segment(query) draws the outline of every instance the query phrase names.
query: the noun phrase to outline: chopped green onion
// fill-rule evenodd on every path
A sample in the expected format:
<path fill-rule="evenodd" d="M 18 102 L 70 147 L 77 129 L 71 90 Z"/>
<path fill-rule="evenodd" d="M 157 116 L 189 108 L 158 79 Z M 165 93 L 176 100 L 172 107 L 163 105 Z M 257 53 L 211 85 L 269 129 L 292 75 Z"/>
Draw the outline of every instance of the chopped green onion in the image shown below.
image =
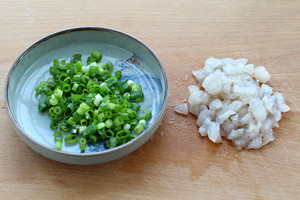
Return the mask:
<path fill-rule="evenodd" d="M 139 116 L 139 120 L 146 119 L 146 115 L 144 114 L 140 114 Z"/>
<path fill-rule="evenodd" d="M 52 90 L 50 88 L 46 87 L 45 86 L 42 90 L 44 91 L 42 92 L 48 96 L 52 94 Z"/>
<path fill-rule="evenodd" d="M 99 110 L 95 110 L 93 113 L 93 118 L 96 119 L 97 119 L 99 114 Z"/>
<path fill-rule="evenodd" d="M 141 107 L 138 102 L 144 101 L 144 95 L 141 85 L 131 80 L 121 81 L 122 73 L 120 70 L 113 70 L 113 63 L 109 61 L 105 64 L 101 63 L 102 54 L 96 50 L 92 50 L 86 61 L 86 65 L 83 63 L 81 54 L 76 54 L 71 57 L 69 64 L 64 60 L 55 59 L 49 70 L 52 76 L 45 81 L 41 81 L 35 89 L 37 99 L 39 99 L 38 108 L 40 112 L 48 112 L 51 119 L 50 128 L 54 130 L 58 129 L 62 131 L 71 133 L 64 138 L 59 130 L 54 132 L 55 145 L 55 149 L 61 150 L 63 141 L 65 139 L 65 144 L 74 144 L 78 143 L 81 151 L 84 152 L 87 143 L 93 143 L 101 142 L 105 143 L 107 148 L 113 148 L 123 144 L 135 138 L 134 133 L 137 135 L 142 133 L 148 121 L 152 118 L 152 112 L 148 109 L 144 109 L 142 113 L 138 114 Z"/>
<path fill-rule="evenodd" d="M 85 95 L 83 94 L 76 94 L 72 93 L 71 96 L 71 98 L 74 103 L 78 102 L 83 98 L 84 98 Z"/>
<path fill-rule="evenodd" d="M 96 62 L 96 60 L 91 56 L 90 55 L 87 59 L 87 63 L 88 65 L 94 62 Z"/>
<path fill-rule="evenodd" d="M 99 73 L 99 69 L 97 64 L 96 63 L 92 63 L 88 66 L 90 66 L 89 69 L 89 75 L 90 77 L 94 77 Z"/>
<path fill-rule="evenodd" d="M 105 117 L 108 118 L 112 118 L 112 112 L 109 110 L 105 110 L 104 113 Z"/>
<path fill-rule="evenodd" d="M 130 93 L 126 92 L 123 96 L 123 98 L 125 98 L 127 100 L 131 99 L 130 98 Z"/>
<path fill-rule="evenodd" d="M 66 144 L 75 144 L 76 143 L 78 139 L 76 134 L 72 134 L 67 136 L 64 138 Z"/>
<path fill-rule="evenodd" d="M 49 88 L 54 89 L 56 85 L 56 84 L 55 80 L 51 77 L 47 79 L 47 81 Z"/>
<path fill-rule="evenodd" d="M 57 129 L 58 127 L 58 122 L 53 120 L 52 120 L 50 124 L 50 128 L 53 129 Z"/>
<path fill-rule="evenodd" d="M 135 103 L 132 108 L 134 111 L 138 112 L 141 107 L 140 105 Z"/>
<path fill-rule="evenodd" d="M 95 135 L 91 134 L 89 136 L 89 141 L 93 142 L 94 143 L 98 142 L 97 141 L 97 137 Z"/>
<path fill-rule="evenodd" d="M 105 126 L 108 128 L 111 128 L 113 125 L 113 121 L 111 119 L 107 119 L 105 122 Z"/>
<path fill-rule="evenodd" d="M 141 101 L 144 97 L 143 93 L 140 91 L 136 91 L 138 92 L 132 92 L 130 95 L 130 99 L 136 101 L 136 102 Z"/>
<path fill-rule="evenodd" d="M 130 130 L 131 125 L 129 124 L 125 124 L 123 128 L 125 130 Z"/>
<path fill-rule="evenodd" d="M 82 75 L 81 77 L 81 81 L 83 84 L 87 84 L 90 79 L 89 76 L 85 75 Z M 87 70 L 89 70 L 88 68 Z"/>
<path fill-rule="evenodd" d="M 130 124 L 134 126 L 138 124 L 138 119 L 134 118 L 136 119 L 131 120 Z"/>
<path fill-rule="evenodd" d="M 77 108 L 77 113 L 80 115 L 84 115 L 85 113 L 86 112 L 87 112 L 90 107 L 85 103 L 81 103 L 79 106 L 78 110 Z"/>
<path fill-rule="evenodd" d="M 94 134 L 97 130 L 96 125 L 92 123 L 93 124 L 91 124 L 85 129 L 86 135 Z"/>
<path fill-rule="evenodd" d="M 59 129 L 65 132 L 69 131 L 70 129 L 67 123 L 64 122 L 60 124 Z"/>
<path fill-rule="evenodd" d="M 132 80 L 128 80 L 127 83 L 129 87 L 132 87 L 134 83 Z"/>
<path fill-rule="evenodd" d="M 115 78 L 116 76 L 118 80 L 119 79 L 122 77 L 122 72 L 119 70 L 118 69 L 115 73 Z"/>
<path fill-rule="evenodd" d="M 82 137 L 80 137 L 78 142 L 80 147 L 80 149 L 83 153 L 85 150 L 85 146 L 87 143 L 86 138 Z"/>
<path fill-rule="evenodd" d="M 103 101 L 103 97 L 99 94 L 98 93 L 95 97 L 95 100 L 92 102 L 98 107 L 101 101 L 102 99 Z"/>
<path fill-rule="evenodd" d="M 45 101 L 44 101 L 40 99 L 39 101 L 38 108 L 41 112 L 43 112 L 47 111 L 48 107 Z"/>
<path fill-rule="evenodd" d="M 62 90 L 64 92 L 70 92 L 71 90 L 71 88 L 69 84 L 65 83 L 64 85 L 63 83 Z"/>
<path fill-rule="evenodd" d="M 97 124 L 96 128 L 98 129 L 102 129 L 106 127 L 105 123 L 101 122 L 102 123 Z"/>
<path fill-rule="evenodd" d="M 48 83 L 45 81 L 41 81 L 39 85 L 40 87 L 44 88 L 48 86 Z"/>
<path fill-rule="evenodd" d="M 119 126 L 123 124 L 124 122 L 124 120 L 119 116 L 118 116 L 114 118 L 113 122 L 115 126 Z"/>
<path fill-rule="evenodd" d="M 62 115 L 64 111 L 62 107 L 58 105 L 54 107 L 53 112 L 55 115 L 61 116 Z"/>
<path fill-rule="evenodd" d="M 130 119 L 130 117 L 128 113 L 119 113 L 120 118 L 124 120 L 123 121 L 125 120 L 126 121 Z"/>
<path fill-rule="evenodd" d="M 139 124 L 145 127 L 146 125 L 146 120 L 143 119 L 139 121 Z"/>
<path fill-rule="evenodd" d="M 65 79 L 68 78 L 68 74 L 66 73 L 61 73 L 58 78 L 58 81 L 62 84 L 63 84 Z"/>
<path fill-rule="evenodd" d="M 70 60 L 71 63 L 78 63 L 76 62 L 81 61 L 81 56 L 83 55 L 79 54 L 76 54 L 72 56 Z"/>
<path fill-rule="evenodd" d="M 81 119 L 80 121 L 80 125 L 83 126 L 87 126 L 88 124 L 87 120 L 85 119 Z"/>
<path fill-rule="evenodd" d="M 72 83 L 72 79 L 69 77 L 68 77 L 63 80 L 64 84 L 70 85 Z"/>
<path fill-rule="evenodd" d="M 62 142 L 63 138 L 62 133 L 59 131 L 55 131 L 54 134 L 54 138 L 55 142 Z"/>
<path fill-rule="evenodd" d="M 57 150 L 61 150 L 62 146 L 62 142 L 55 142 L 55 149 Z"/>
<path fill-rule="evenodd" d="M 55 94 L 52 94 L 50 99 L 49 102 L 51 105 L 55 105 L 58 104 L 58 99 L 53 95 Z"/>
<path fill-rule="evenodd" d="M 113 69 L 113 65 L 109 60 L 106 64 L 106 68 L 109 72 L 110 71 Z"/>
<path fill-rule="evenodd" d="M 105 118 L 105 114 L 104 113 L 100 113 L 99 115 L 98 113 L 98 119 L 101 120 L 104 118 Z"/>
<path fill-rule="evenodd" d="M 72 91 L 76 91 L 79 86 L 79 84 L 78 83 L 74 83 L 72 87 Z"/>
<path fill-rule="evenodd" d="M 113 137 L 115 135 L 113 131 L 109 129 L 105 131 L 104 136 L 107 138 Z"/>
<path fill-rule="evenodd" d="M 112 148 L 116 147 L 117 143 L 117 139 L 114 137 L 112 137 L 109 139 L 110 143 L 110 147 Z"/>
<path fill-rule="evenodd" d="M 118 132 L 117 131 L 116 138 L 118 139 L 122 139 L 126 138 L 130 135 L 130 131 L 128 130 L 123 130 Z"/>
<path fill-rule="evenodd" d="M 81 78 L 82 74 L 80 73 L 81 74 L 77 74 L 73 76 L 73 81 L 81 82 L 79 81 L 81 81 Z M 81 70 L 80 69 L 80 71 L 81 71 Z"/>
<path fill-rule="evenodd" d="M 63 91 L 58 88 L 57 87 L 54 91 L 54 96 L 58 99 L 62 97 L 63 93 Z"/>
<path fill-rule="evenodd" d="M 62 142 L 63 138 L 62 133 L 59 131 L 55 131 L 54 133 L 55 147 L 56 150 L 61 150 L 62 146 Z"/>
<path fill-rule="evenodd" d="M 79 129 L 79 133 L 81 134 L 86 130 L 87 126 L 80 126 Z"/>
<path fill-rule="evenodd" d="M 39 86 L 35 88 L 35 90 L 37 94 L 38 95 L 43 93 L 43 88 L 40 86 Z"/>
<path fill-rule="evenodd" d="M 143 112 L 145 116 L 145 118 L 147 121 L 151 119 L 152 118 L 152 114 L 150 110 L 151 109 L 144 109 Z"/>
<path fill-rule="evenodd" d="M 66 118 L 70 117 L 72 113 L 73 113 L 75 109 L 75 105 L 73 103 L 69 103 L 67 106 L 66 110 L 65 108 L 64 117 Z"/>
<path fill-rule="evenodd" d="M 139 135 L 140 134 L 141 134 L 144 129 L 144 128 L 145 127 L 140 124 L 139 124 L 134 128 L 134 132 Z"/>
<path fill-rule="evenodd" d="M 72 128 L 71 130 L 71 134 L 77 134 L 77 132 L 76 128 Z"/>
<path fill-rule="evenodd" d="M 75 117 L 71 116 L 73 117 L 70 117 L 67 121 L 68 124 L 72 126 L 76 124 L 77 121 Z"/>
<path fill-rule="evenodd" d="M 142 91 L 142 88 L 140 84 L 135 83 L 130 87 L 132 88 L 132 92 L 138 92 Z"/>
<path fill-rule="evenodd" d="M 101 53 L 96 50 L 92 50 L 91 52 L 91 56 L 96 59 L 97 63 L 99 61 L 101 61 L 102 57 Z"/>
<path fill-rule="evenodd" d="M 75 111 L 72 115 L 75 119 L 76 121 L 80 121 L 82 118 L 82 116 L 77 113 L 79 112 Z"/>

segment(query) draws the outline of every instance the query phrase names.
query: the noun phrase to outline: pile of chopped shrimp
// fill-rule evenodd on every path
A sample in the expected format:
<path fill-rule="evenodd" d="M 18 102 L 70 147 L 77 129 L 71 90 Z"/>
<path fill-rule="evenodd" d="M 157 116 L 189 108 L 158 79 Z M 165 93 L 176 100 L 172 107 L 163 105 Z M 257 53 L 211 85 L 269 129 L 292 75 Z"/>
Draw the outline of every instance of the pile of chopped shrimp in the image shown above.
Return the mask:
<path fill-rule="evenodd" d="M 198 117 L 197 124 L 199 127 L 199 132 L 201 136 L 206 136 L 215 143 L 222 143 L 222 137 L 229 139 L 239 149 L 258 149 L 270 142 L 274 140 L 274 136 L 273 127 L 279 127 L 278 123 L 282 117 L 282 113 L 290 110 L 290 107 L 286 105 L 282 94 L 278 92 L 273 92 L 273 88 L 265 83 L 270 80 L 270 76 L 266 69 L 262 66 L 256 67 L 252 64 L 247 64 L 248 59 L 238 59 L 236 60 L 229 58 L 220 59 L 210 58 L 206 60 L 204 69 L 192 72 L 202 87 L 195 85 L 191 85 L 188 87 L 190 94 L 187 104 L 180 105 L 175 107 L 175 111 L 186 115 L 188 111 Z"/>

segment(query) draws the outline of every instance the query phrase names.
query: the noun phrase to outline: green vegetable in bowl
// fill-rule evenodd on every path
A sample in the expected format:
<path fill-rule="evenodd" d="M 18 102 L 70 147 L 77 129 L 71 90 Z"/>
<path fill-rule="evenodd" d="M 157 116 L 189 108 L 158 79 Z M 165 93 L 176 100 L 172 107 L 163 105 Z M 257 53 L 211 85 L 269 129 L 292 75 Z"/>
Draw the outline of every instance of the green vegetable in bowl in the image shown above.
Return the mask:
<path fill-rule="evenodd" d="M 133 139 L 143 131 L 146 125 L 146 121 L 150 120 L 152 116 L 150 109 L 144 109 L 142 114 L 137 114 L 141 107 L 138 103 L 144 101 L 144 96 L 141 85 L 131 80 L 119 81 L 122 76 L 122 72 L 118 70 L 112 73 L 113 65 L 110 61 L 105 64 L 101 62 L 102 57 L 101 53 L 96 50 L 92 50 L 85 67 L 82 61 L 81 54 L 76 54 L 71 57 L 69 63 L 55 59 L 53 65 L 50 69 L 51 77 L 46 81 L 42 81 L 35 89 L 37 95 L 39 100 L 38 108 L 40 112 L 48 112 L 52 120 L 49 127 L 54 130 L 55 149 L 61 150 L 63 140 L 67 145 L 78 144 L 82 152 L 85 151 L 85 147 L 87 143 L 105 142 L 107 148 L 112 148 L 124 144 Z M 64 139 L 61 131 L 69 133 Z"/>

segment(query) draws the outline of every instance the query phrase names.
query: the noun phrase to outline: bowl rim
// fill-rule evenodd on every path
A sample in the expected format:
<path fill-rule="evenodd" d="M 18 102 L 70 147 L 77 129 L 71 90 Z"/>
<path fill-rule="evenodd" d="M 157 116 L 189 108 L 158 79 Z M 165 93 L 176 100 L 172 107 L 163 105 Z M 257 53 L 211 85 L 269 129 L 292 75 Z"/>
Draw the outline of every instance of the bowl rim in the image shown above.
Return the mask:
<path fill-rule="evenodd" d="M 160 122 L 162 117 L 164 116 L 164 111 L 167 105 L 168 97 L 168 85 L 167 76 L 163 66 L 161 62 L 152 49 L 144 43 L 138 39 L 124 32 L 109 28 L 101 27 L 76 27 L 62 30 L 51 34 L 46 36 L 30 45 L 26 50 L 22 52 L 14 62 L 8 73 L 5 83 L 4 95 L 5 101 L 5 106 L 10 120 L 15 127 L 19 132 L 21 134 L 25 137 L 31 141 L 36 145 L 53 153 L 67 156 L 84 157 L 92 157 L 109 154 L 115 152 L 122 150 L 133 145 L 144 138 L 154 128 L 156 124 Z M 80 31 L 100 31 L 109 32 L 119 34 L 128 38 L 134 40 L 145 48 L 152 55 L 159 65 L 164 79 L 165 90 L 164 95 L 163 102 L 160 110 L 156 118 L 150 127 L 149 127 L 140 135 L 134 139 L 118 147 L 117 147 L 103 151 L 97 152 L 82 153 L 68 152 L 54 149 L 40 143 L 36 139 L 32 137 L 24 131 L 20 125 L 19 125 L 14 117 L 10 108 L 8 97 L 8 92 L 9 82 L 13 72 L 19 63 L 25 55 L 29 53 L 32 49 L 44 42 L 50 39 L 60 35 L 69 33 L 74 32 L 78 32 Z"/>

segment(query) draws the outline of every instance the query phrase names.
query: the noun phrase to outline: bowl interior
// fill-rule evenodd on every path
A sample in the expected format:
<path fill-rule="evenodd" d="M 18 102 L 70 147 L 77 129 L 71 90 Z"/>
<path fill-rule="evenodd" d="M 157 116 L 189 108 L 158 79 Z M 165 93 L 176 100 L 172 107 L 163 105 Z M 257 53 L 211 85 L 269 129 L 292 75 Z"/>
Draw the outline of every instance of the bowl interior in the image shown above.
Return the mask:
<path fill-rule="evenodd" d="M 49 127 L 51 120 L 48 113 L 41 113 L 38 109 L 38 101 L 36 97 L 34 89 L 38 86 L 41 81 L 46 80 L 51 77 L 49 69 L 54 59 L 70 61 L 68 59 L 74 54 L 79 53 L 83 55 L 82 60 L 85 62 L 92 49 L 96 49 L 102 53 L 103 57 L 101 62 L 105 63 L 108 61 L 114 62 L 115 70 L 122 70 L 124 80 L 129 79 L 141 84 L 145 95 L 144 101 L 141 105 L 141 110 L 148 107 L 152 112 L 153 116 L 146 127 L 145 131 L 153 124 L 162 107 L 165 97 L 165 74 L 156 56 L 144 45 L 135 39 L 125 34 L 115 31 L 104 29 L 80 29 L 60 32 L 49 36 L 39 41 L 25 51 L 15 63 L 10 74 L 7 95 L 9 108 L 15 121 L 27 136 L 42 145 L 54 149 L 55 143 L 53 137 L 53 131 Z M 102 142 L 95 145 L 91 145 L 86 149 L 85 153 L 106 151 Z M 80 153 L 79 145 L 72 145 L 68 146 L 63 143 L 61 150 L 65 152 Z"/>

